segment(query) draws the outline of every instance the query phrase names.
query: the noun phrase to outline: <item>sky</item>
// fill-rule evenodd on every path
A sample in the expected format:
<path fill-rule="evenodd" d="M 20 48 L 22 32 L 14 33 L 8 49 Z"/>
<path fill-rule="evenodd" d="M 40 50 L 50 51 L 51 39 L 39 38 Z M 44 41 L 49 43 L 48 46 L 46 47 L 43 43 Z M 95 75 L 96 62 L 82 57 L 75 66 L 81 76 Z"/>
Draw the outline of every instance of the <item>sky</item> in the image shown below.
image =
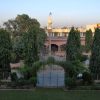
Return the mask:
<path fill-rule="evenodd" d="M 13 19 L 19 14 L 28 14 L 31 18 L 35 18 L 40 22 L 41 26 L 41 27 L 45 27 L 47 25 L 47 21 L 49 13 L 50 12 L 52 12 L 53 27 L 57 27 L 72 26 L 84 26 L 88 24 L 100 23 L 100 0 L 0 0 L 0 24 L 2 27 L 3 22 L 7 21 L 9 19 Z"/>

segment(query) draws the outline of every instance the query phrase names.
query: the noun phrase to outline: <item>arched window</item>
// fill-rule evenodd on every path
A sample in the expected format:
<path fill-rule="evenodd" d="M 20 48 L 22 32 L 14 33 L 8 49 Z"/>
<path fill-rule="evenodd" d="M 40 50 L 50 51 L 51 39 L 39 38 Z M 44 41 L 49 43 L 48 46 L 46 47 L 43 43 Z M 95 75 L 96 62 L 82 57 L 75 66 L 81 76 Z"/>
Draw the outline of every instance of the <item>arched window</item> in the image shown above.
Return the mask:
<path fill-rule="evenodd" d="M 58 46 L 55 44 L 51 44 L 51 51 L 54 52 L 58 51 Z"/>

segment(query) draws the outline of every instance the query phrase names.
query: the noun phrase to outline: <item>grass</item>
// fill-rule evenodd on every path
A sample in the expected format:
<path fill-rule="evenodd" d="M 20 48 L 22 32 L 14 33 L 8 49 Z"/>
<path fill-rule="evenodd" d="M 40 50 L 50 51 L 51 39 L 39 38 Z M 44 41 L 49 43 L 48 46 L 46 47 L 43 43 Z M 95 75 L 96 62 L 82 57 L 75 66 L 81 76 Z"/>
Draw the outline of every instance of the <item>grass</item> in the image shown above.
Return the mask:
<path fill-rule="evenodd" d="M 95 90 L 91 91 L 67 91 L 65 92 L 64 90 L 60 89 L 38 89 L 34 90 L 25 90 L 27 91 L 23 90 L 0 90 L 0 100 L 99 100 L 100 98 L 100 91 L 93 91 Z"/>

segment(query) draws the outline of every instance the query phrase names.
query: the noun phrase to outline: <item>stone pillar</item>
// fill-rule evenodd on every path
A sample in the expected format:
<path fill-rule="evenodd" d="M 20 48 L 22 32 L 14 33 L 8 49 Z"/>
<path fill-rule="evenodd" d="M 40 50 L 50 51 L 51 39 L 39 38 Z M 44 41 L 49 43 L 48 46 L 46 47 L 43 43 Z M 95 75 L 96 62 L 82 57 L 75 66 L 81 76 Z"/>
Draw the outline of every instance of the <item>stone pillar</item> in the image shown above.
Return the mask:
<path fill-rule="evenodd" d="M 58 52 L 61 52 L 61 49 L 59 44 L 58 48 Z"/>
<path fill-rule="evenodd" d="M 49 38 L 49 56 L 51 56 L 51 35 Z"/>

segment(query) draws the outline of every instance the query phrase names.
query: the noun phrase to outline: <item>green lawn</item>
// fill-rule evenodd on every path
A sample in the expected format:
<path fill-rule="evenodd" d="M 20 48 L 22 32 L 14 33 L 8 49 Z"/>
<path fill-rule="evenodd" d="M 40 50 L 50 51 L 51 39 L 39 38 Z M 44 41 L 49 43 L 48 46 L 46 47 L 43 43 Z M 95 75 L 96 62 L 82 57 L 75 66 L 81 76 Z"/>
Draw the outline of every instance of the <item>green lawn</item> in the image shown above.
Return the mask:
<path fill-rule="evenodd" d="M 7 91 L 3 90 L 0 90 L 0 100 L 100 100 L 100 91 L 69 91 L 65 92 L 64 90 L 60 89 L 37 89 L 35 90 L 27 90 L 29 91 L 21 90 L 5 90 Z"/>

